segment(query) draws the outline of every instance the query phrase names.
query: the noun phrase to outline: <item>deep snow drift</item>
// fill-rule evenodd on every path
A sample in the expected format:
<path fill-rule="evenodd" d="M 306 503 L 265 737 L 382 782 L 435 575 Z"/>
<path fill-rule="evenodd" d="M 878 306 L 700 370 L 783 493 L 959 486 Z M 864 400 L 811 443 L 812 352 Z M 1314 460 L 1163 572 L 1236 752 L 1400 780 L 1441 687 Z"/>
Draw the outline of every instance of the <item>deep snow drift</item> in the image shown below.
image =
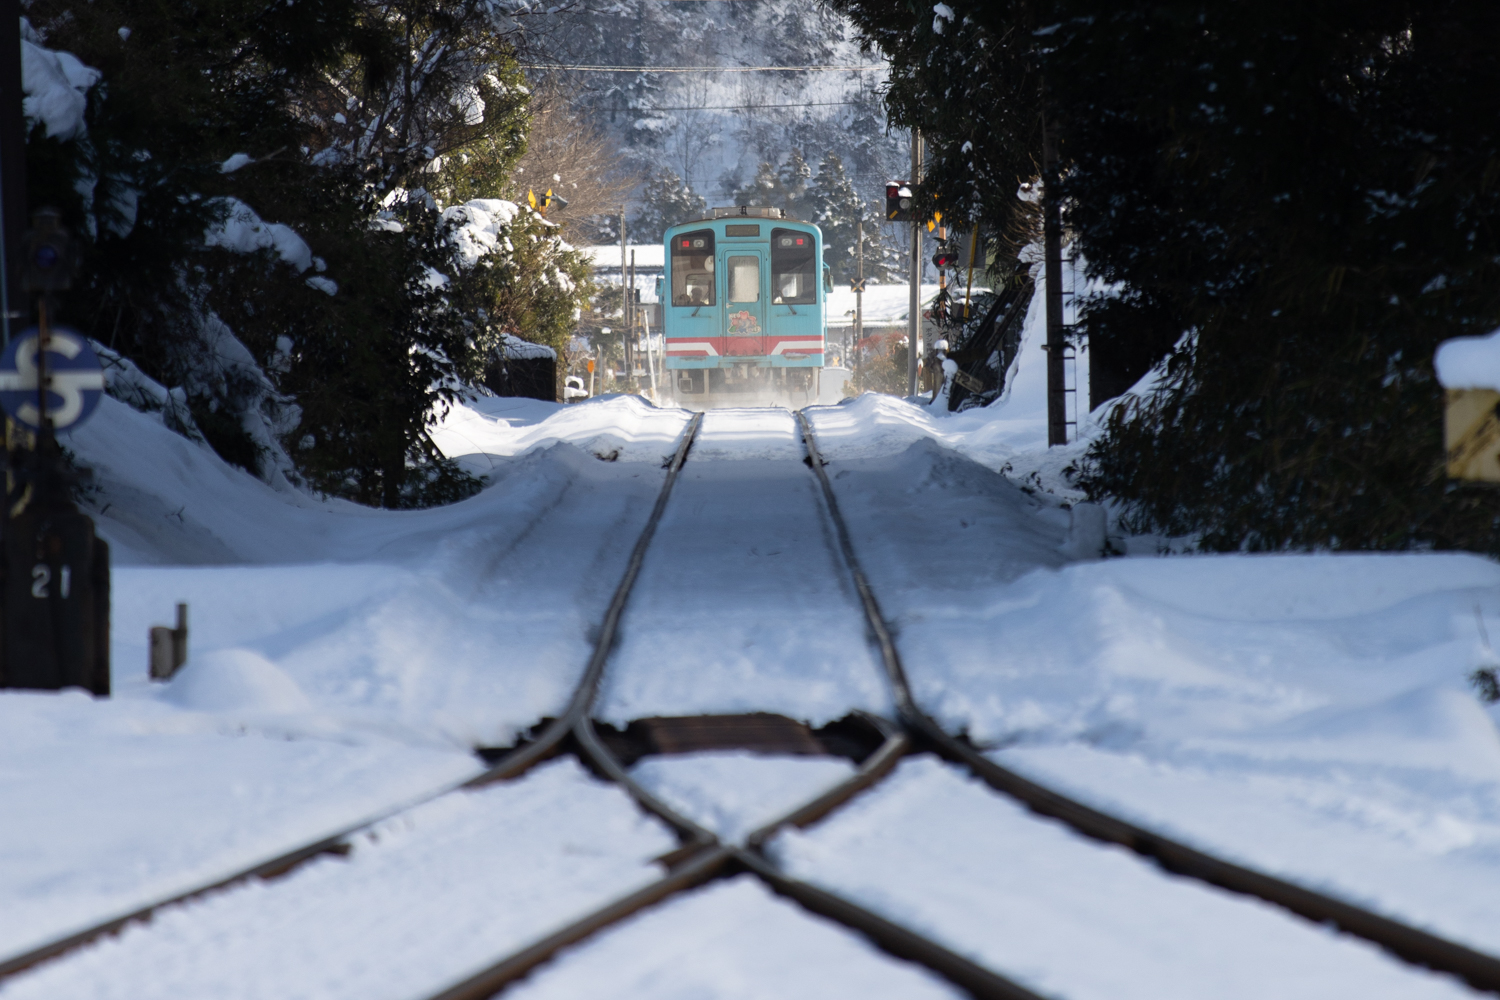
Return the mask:
<path fill-rule="evenodd" d="M 187 889 L 447 787 L 479 770 L 475 745 L 503 745 L 564 704 L 589 652 L 588 629 L 597 622 L 660 487 L 662 456 L 672 451 L 687 417 L 628 399 L 593 403 L 594 422 L 581 439 L 564 429 L 514 431 L 513 447 L 491 434 L 493 486 L 464 503 L 426 511 L 382 512 L 273 490 L 144 415 L 106 398 L 100 413 L 68 443 L 100 480 L 92 511 L 113 552 L 112 700 L 95 702 L 78 693 L 0 692 L 0 793 L 8 818 L 0 834 L 0 955 L 8 956 L 65 931 Z M 148 626 L 171 622 L 177 600 L 189 602 L 189 662 L 170 684 L 147 680 Z M 635 450 L 610 462 L 565 441 L 601 445 L 613 435 Z"/>

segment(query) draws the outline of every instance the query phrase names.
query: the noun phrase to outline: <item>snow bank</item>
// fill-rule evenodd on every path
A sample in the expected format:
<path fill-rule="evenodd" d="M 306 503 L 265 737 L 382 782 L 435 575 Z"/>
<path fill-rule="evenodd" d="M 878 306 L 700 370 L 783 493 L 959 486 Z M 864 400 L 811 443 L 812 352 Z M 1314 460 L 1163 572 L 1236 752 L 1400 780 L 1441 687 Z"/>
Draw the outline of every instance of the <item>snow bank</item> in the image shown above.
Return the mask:
<path fill-rule="evenodd" d="M 112 377 L 147 394 L 161 409 L 147 414 L 110 397 L 68 443 L 78 461 L 97 475 L 87 507 L 113 551 L 112 699 L 99 702 L 77 692 L 0 691 L 0 794 L 10 821 L 0 825 L 0 955 L 233 871 L 476 773 L 475 744 L 502 745 L 563 705 L 589 652 L 589 627 L 598 621 L 660 486 L 662 459 L 671 452 L 688 416 L 627 399 L 532 414 L 557 413 L 566 427 L 517 429 L 492 459 L 492 487 L 459 504 L 422 511 L 381 511 L 274 489 L 163 424 L 173 397 L 121 361 Z M 171 622 L 177 601 L 189 602 L 189 662 L 170 684 L 147 680 L 149 627 Z M 559 440 L 572 436 L 586 443 L 607 433 L 633 460 L 610 461 Z"/>
<path fill-rule="evenodd" d="M 519 397 L 482 396 L 448 410 L 431 433 L 437 448 L 476 475 L 487 475 L 506 464 L 501 460 L 564 441 L 608 462 L 657 463 L 673 453 L 688 416 L 684 411 L 657 408 L 637 395 L 607 395 L 568 405 Z"/>
<path fill-rule="evenodd" d="M 313 707 L 295 681 L 268 659 L 252 650 L 230 648 L 213 651 L 188 661 L 165 689 L 164 697 L 186 708 L 208 711 L 233 711 L 278 714 L 308 712 Z"/>
<path fill-rule="evenodd" d="M 1440 344 L 1435 354 L 1434 365 L 1439 382 L 1447 389 L 1489 389 L 1500 391 L 1500 328 L 1484 336 L 1454 338 Z"/>
<path fill-rule="evenodd" d="M 1044 284 L 1038 281 L 1022 330 L 1021 346 L 1009 372 L 1006 392 L 989 406 L 952 413 L 939 404 L 872 393 L 829 407 L 808 408 L 826 458 L 853 459 L 897 454 L 919 440 L 932 440 L 989 468 L 1032 481 L 1035 486 L 1069 500 L 1082 500 L 1082 494 L 1072 486 L 1067 470 L 1081 459 L 1113 401 L 1092 414 L 1069 411 L 1069 418 L 1077 420 L 1074 443 L 1049 449 L 1046 380 Z M 1070 368 L 1071 379 L 1080 392 L 1072 399 L 1087 399 L 1088 357 L 1086 350 Z"/>

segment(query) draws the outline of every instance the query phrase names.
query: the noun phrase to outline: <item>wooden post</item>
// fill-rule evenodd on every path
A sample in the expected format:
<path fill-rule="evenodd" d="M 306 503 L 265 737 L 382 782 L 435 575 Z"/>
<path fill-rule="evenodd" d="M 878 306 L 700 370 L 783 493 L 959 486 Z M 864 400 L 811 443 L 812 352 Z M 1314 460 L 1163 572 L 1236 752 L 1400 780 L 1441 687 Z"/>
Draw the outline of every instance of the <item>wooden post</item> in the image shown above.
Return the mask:
<path fill-rule="evenodd" d="M 169 680 L 185 662 L 187 657 L 187 603 L 177 603 L 177 627 L 154 626 L 149 630 L 150 648 L 149 675 L 152 680 Z"/>

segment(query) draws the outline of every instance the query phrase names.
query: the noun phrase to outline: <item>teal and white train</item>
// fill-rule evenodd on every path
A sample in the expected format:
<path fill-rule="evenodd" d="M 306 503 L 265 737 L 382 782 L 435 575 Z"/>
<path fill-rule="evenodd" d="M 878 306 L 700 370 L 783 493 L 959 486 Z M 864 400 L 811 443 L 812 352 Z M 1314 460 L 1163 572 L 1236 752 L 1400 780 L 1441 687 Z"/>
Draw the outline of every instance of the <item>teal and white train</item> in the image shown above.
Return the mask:
<path fill-rule="evenodd" d="M 712 218 L 680 223 L 667 230 L 662 299 L 665 365 L 674 397 L 683 404 L 706 406 L 781 400 L 798 405 L 817 400 L 819 375 L 824 363 L 827 299 L 832 280 L 822 260 L 822 235 L 817 226 L 791 219 L 780 208 L 714 208 Z"/>

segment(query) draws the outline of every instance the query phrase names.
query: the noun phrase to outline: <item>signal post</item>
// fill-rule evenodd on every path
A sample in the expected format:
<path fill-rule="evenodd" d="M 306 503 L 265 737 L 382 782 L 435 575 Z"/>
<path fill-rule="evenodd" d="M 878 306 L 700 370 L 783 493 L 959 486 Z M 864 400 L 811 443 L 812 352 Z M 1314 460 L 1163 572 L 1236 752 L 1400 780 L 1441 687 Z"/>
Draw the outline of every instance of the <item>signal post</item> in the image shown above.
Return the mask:
<path fill-rule="evenodd" d="M 53 324 L 54 293 L 70 288 L 76 251 L 55 210 L 36 212 L 32 229 L 23 241 L 18 265 L 20 291 L 37 296 L 37 325 L 12 339 L 0 360 L 0 401 L 9 416 L 6 441 L 10 463 L 5 492 L 4 533 L 0 540 L 0 600 L 0 687 L 50 689 L 77 686 L 103 697 L 110 693 L 109 627 L 110 593 L 108 545 L 96 536 L 92 520 L 80 512 L 69 496 L 78 479 L 65 468 L 56 439 L 57 430 L 71 430 L 92 415 L 104 391 L 103 372 L 85 336 Z"/>

